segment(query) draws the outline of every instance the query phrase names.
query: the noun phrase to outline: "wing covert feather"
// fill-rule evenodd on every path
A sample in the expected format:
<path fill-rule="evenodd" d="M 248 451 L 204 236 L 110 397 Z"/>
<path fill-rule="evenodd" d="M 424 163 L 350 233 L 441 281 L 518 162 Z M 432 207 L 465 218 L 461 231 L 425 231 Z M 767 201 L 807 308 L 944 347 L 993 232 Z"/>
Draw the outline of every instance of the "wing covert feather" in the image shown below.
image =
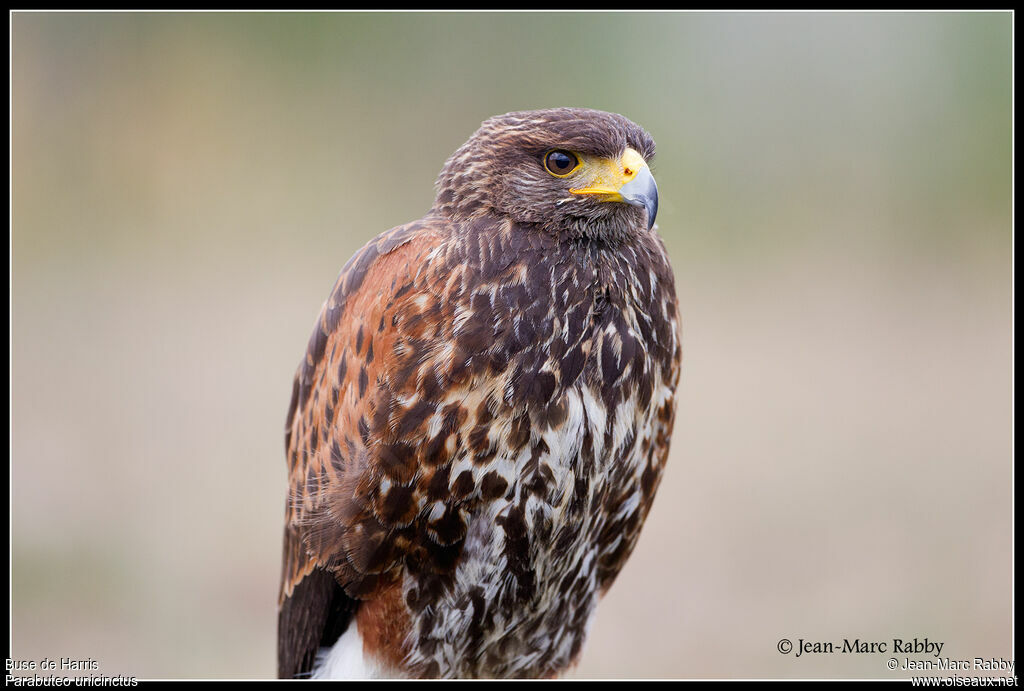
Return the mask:
<path fill-rule="evenodd" d="M 400 356 L 407 338 L 423 340 L 425 326 L 410 318 L 423 290 L 430 290 L 430 254 L 438 244 L 440 233 L 426 220 L 389 230 L 366 245 L 347 262 L 318 318 L 304 358 L 296 373 L 286 426 L 286 456 L 290 470 L 279 608 L 279 674 L 287 678 L 310 673 L 318 647 L 332 643 L 345 629 L 358 599 L 370 596 L 395 561 L 396 550 L 385 540 L 397 516 L 377 509 L 381 461 L 394 466 L 406 480 L 411 473 L 403 469 L 411 459 L 393 457 L 396 453 L 371 440 L 370 427 L 379 425 L 386 406 L 399 407 L 388 390 L 389 370 L 409 360 Z"/>
<path fill-rule="evenodd" d="M 406 308 L 426 286 L 430 272 L 426 255 L 436 246 L 438 235 L 429 223 L 419 222 L 389 230 L 364 247 L 345 265 L 330 296 L 323 308 L 296 376 L 286 430 L 290 490 L 287 511 L 286 548 L 280 598 L 282 602 L 316 565 L 335 574 L 350 596 L 359 597 L 372 592 L 377 576 L 387 569 L 381 544 L 387 525 L 373 519 L 373 511 L 367 504 L 380 463 L 378 446 L 369 436 L 369 426 L 382 415 L 380 389 L 388 381 L 387 370 L 396 365 L 395 344 L 404 341 Z"/>

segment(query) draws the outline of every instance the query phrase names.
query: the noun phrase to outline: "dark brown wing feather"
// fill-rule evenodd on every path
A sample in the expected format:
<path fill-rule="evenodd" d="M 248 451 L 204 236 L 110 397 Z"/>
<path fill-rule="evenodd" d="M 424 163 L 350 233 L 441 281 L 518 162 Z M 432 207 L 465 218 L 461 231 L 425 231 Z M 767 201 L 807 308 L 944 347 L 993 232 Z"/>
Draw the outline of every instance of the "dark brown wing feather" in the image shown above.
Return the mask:
<path fill-rule="evenodd" d="M 315 566 L 311 572 L 294 587 L 290 596 L 285 598 L 279 610 L 278 667 L 278 677 L 284 679 L 307 677 L 312 672 L 317 652 L 321 647 L 333 645 L 350 624 L 357 603 L 345 594 L 332 573 Z"/>

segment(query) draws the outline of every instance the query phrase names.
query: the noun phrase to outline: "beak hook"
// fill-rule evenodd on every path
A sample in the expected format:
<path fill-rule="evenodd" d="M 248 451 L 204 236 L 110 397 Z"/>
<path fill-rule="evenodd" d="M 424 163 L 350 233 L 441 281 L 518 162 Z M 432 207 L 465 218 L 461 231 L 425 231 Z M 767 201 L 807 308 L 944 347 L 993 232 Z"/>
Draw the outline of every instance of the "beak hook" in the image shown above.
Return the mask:
<path fill-rule="evenodd" d="M 658 189 L 653 176 L 645 165 L 633 180 L 624 185 L 619 191 L 623 201 L 628 204 L 645 208 L 647 212 L 648 231 L 654 226 L 658 208 Z"/>

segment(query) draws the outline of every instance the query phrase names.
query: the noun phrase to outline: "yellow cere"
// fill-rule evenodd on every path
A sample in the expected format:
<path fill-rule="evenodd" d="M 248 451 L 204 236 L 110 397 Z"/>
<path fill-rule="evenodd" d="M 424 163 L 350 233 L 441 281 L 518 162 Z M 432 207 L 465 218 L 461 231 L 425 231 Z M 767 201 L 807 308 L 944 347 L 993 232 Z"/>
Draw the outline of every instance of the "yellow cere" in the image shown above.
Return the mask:
<path fill-rule="evenodd" d="M 627 148 L 621 158 L 617 161 L 605 158 L 585 157 L 584 174 L 587 178 L 585 187 L 569 189 L 570 193 L 582 195 L 599 195 L 605 197 L 600 201 L 621 201 L 620 189 L 627 183 L 634 179 L 641 169 L 647 165 L 642 156 L 635 149 Z"/>

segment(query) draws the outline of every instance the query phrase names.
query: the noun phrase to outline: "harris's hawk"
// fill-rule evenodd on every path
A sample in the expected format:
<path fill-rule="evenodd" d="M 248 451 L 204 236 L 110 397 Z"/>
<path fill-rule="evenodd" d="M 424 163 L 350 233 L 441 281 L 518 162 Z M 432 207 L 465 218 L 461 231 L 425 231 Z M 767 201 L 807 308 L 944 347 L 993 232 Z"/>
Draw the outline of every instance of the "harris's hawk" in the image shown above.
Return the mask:
<path fill-rule="evenodd" d="M 347 262 L 320 313 L 295 380 L 285 431 L 289 479 L 278 631 L 279 677 L 552 677 L 577 660 L 595 607 L 630 555 L 653 500 L 669 450 L 681 353 L 673 275 L 663 243 L 653 229 L 659 196 L 649 166 L 655 143 L 643 129 L 621 115 L 585 109 L 561 108 L 511 113 L 491 118 L 449 158 L 439 176 L 435 203 L 424 218 L 380 234 Z"/>

